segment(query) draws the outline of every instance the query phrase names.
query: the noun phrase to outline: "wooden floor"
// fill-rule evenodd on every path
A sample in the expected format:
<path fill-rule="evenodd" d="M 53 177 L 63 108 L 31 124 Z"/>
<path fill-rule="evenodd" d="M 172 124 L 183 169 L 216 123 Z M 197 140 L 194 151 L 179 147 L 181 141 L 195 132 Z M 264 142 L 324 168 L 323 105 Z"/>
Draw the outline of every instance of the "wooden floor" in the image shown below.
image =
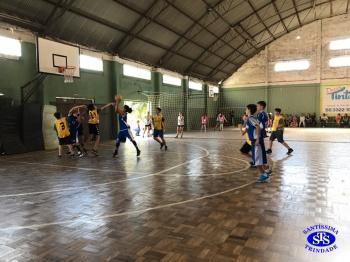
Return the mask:
<path fill-rule="evenodd" d="M 269 182 L 262 184 L 255 183 L 256 170 L 249 168 L 249 159 L 238 152 L 243 140 L 238 131 L 228 129 L 223 132 L 187 133 L 182 140 L 168 139 L 169 150 L 164 152 L 150 139 L 138 139 L 143 154 L 138 159 L 131 143 L 122 146 L 118 159 L 112 159 L 113 142 L 102 145 L 99 157 L 88 157 L 80 159 L 57 159 L 56 152 L 37 152 L 28 154 L 0 157 L 0 261 L 294 261 L 350 261 L 350 129 L 309 129 L 287 130 L 285 136 L 295 151 L 292 156 L 286 156 L 286 150 L 276 142 L 270 160 L 274 173 Z M 305 236 L 302 231 L 307 227 L 317 223 L 329 224 L 339 229 L 337 241 L 338 250 L 327 254 L 315 254 L 305 250 Z"/>

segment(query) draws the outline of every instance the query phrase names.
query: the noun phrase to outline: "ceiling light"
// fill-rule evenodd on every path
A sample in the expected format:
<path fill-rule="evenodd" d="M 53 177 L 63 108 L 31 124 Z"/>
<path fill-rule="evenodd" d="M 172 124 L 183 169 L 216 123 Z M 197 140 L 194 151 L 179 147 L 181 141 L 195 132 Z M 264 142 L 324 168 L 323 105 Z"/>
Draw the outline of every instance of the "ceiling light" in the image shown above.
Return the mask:
<path fill-rule="evenodd" d="M 296 38 L 298 40 L 302 38 L 298 35 Z"/>
<path fill-rule="evenodd" d="M 4 94 L 2 93 L 0 93 L 0 96 L 4 96 Z"/>

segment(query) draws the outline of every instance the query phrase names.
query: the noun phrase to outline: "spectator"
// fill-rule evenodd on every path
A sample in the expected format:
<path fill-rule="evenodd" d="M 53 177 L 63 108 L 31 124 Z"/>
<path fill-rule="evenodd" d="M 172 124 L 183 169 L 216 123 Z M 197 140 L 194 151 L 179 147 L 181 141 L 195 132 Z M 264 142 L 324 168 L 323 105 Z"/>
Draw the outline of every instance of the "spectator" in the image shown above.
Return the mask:
<path fill-rule="evenodd" d="M 300 128 L 302 124 L 304 126 L 302 127 L 306 127 L 305 121 L 306 119 L 304 114 L 302 113 L 300 117 L 299 124 L 299 126 Z"/>
<path fill-rule="evenodd" d="M 290 127 L 294 128 L 298 127 L 298 120 L 296 116 L 294 114 L 292 117 L 292 121 L 290 125 Z"/>
<path fill-rule="evenodd" d="M 320 118 L 321 127 L 327 127 L 328 123 L 328 117 L 324 112 Z"/>
<path fill-rule="evenodd" d="M 305 118 L 306 127 L 308 127 L 312 126 L 312 119 L 310 114 L 308 113 Z"/>
<path fill-rule="evenodd" d="M 311 116 L 311 126 L 316 127 L 317 125 L 316 117 L 316 113 L 313 113 Z"/>
<path fill-rule="evenodd" d="M 342 119 L 342 126 L 344 127 L 348 127 L 349 125 L 349 117 L 347 113 L 346 113 Z"/>
<path fill-rule="evenodd" d="M 341 123 L 342 117 L 340 113 L 338 113 L 335 119 L 336 121 L 337 128 L 338 127 L 340 127 Z"/>

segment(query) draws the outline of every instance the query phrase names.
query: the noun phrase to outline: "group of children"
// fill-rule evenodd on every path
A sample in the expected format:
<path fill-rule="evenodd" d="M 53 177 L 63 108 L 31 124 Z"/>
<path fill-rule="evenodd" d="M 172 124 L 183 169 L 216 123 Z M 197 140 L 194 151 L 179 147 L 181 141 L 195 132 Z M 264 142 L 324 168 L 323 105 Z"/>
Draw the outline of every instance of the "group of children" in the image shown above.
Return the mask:
<path fill-rule="evenodd" d="M 255 104 L 250 104 L 246 106 L 246 111 L 243 117 L 244 124 L 241 127 L 242 135 L 246 135 L 246 143 L 241 147 L 241 152 L 247 154 L 251 151 L 252 160 L 251 165 L 258 168 L 259 171 L 258 182 L 266 182 L 272 173 L 267 160 L 267 154 L 272 154 L 272 149 L 273 141 L 276 140 L 287 148 L 287 154 L 290 155 L 293 151 L 285 141 L 283 137 L 284 127 L 284 122 L 280 107 L 276 109 L 271 129 L 271 133 L 269 141 L 269 147 L 267 151 L 265 148 L 265 144 L 264 139 L 268 136 L 266 131 L 269 119 L 268 115 L 265 111 L 266 105 L 266 101 L 260 101 Z"/>
<path fill-rule="evenodd" d="M 116 139 L 116 143 L 113 158 L 118 155 L 120 144 L 125 143 L 128 138 L 136 149 L 136 155 L 139 156 L 141 152 L 133 136 L 127 121 L 127 115 L 133 111 L 128 105 L 120 106 L 122 100 L 122 96 L 115 96 L 115 102 L 107 104 L 98 109 L 94 104 L 76 106 L 70 109 L 67 118 L 62 116 L 58 111 L 54 115 L 56 119 L 54 125 L 59 141 L 58 156 L 62 157 L 62 146 L 67 145 L 71 156 L 83 156 L 88 154 L 84 144 L 82 118 L 79 111 L 84 109 L 88 111 L 88 120 L 90 140 L 95 140 L 92 153 L 97 156 L 100 139 L 99 122 L 99 114 L 98 110 L 103 110 L 113 105 L 119 125 L 119 131 Z M 266 182 L 272 173 L 267 160 L 267 154 L 272 154 L 272 149 L 273 141 L 276 140 L 287 148 L 287 154 L 290 155 L 293 151 L 285 141 L 283 137 L 284 127 L 284 121 L 280 108 L 276 108 L 271 130 L 268 149 L 266 151 L 264 139 L 267 137 L 267 129 L 269 118 L 268 114 L 265 112 L 266 102 L 260 101 L 255 104 L 250 104 L 246 106 L 246 111 L 243 117 L 244 124 L 241 127 L 242 135 L 246 135 L 246 143 L 241 147 L 241 152 L 247 154 L 251 152 L 252 161 L 251 165 L 258 168 L 259 171 L 258 182 Z M 164 138 L 165 120 L 161 112 L 161 108 L 158 107 L 154 116 L 147 114 L 144 134 L 149 133 L 153 126 L 153 139 L 160 144 L 160 149 L 167 149 L 168 147 Z M 184 115 L 180 112 L 178 116 L 177 139 L 179 135 L 182 139 L 184 124 Z M 201 119 L 202 129 L 206 130 L 208 119 L 204 114 Z"/>
<path fill-rule="evenodd" d="M 119 130 L 116 141 L 116 147 L 112 156 L 116 158 L 121 143 L 125 143 L 128 138 L 136 149 L 137 156 L 139 156 L 141 152 L 130 130 L 130 127 L 127 122 L 127 114 L 131 113 L 132 109 L 128 105 L 120 106 L 122 98 L 121 96 L 115 96 L 115 102 L 107 104 L 100 108 L 98 108 L 93 104 L 76 106 L 70 109 L 67 117 L 63 116 L 59 111 L 54 114 L 55 119 L 54 128 L 57 134 L 59 144 L 58 149 L 58 156 L 62 157 L 63 146 L 67 146 L 70 154 L 72 157 L 77 156 L 82 157 L 88 153 L 84 145 L 83 126 L 80 110 L 87 110 L 89 119 L 88 120 L 89 131 L 90 137 L 90 141 L 94 140 L 95 142 L 91 151 L 96 157 L 98 154 L 98 147 L 100 142 L 99 119 L 99 111 L 103 110 L 111 106 L 113 106 L 116 113 L 119 126 Z M 165 120 L 161 113 L 161 109 L 157 107 L 156 114 L 150 118 L 154 126 L 153 137 L 160 145 L 160 149 L 165 149 L 166 151 L 168 147 L 164 138 Z"/>

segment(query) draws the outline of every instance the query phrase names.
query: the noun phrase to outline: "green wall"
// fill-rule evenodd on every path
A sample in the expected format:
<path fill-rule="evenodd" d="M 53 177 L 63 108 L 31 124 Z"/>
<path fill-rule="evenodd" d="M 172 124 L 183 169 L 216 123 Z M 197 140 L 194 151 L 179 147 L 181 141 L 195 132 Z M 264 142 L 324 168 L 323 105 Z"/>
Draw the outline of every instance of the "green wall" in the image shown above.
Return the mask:
<path fill-rule="evenodd" d="M 150 81 L 131 77 L 124 76 L 122 70 L 122 64 L 114 61 L 108 61 L 104 60 L 103 64 L 104 68 L 104 72 L 97 72 L 81 69 L 80 78 L 75 78 L 74 83 L 66 84 L 63 83 L 63 77 L 55 75 L 48 75 L 43 82 L 31 101 L 48 105 L 54 105 L 56 101 L 56 97 L 70 97 L 94 99 L 97 104 L 104 104 L 112 101 L 115 94 L 122 95 L 125 100 L 147 101 L 148 97 L 141 93 L 165 93 L 171 95 L 162 95 L 159 104 L 163 107 L 163 111 L 167 116 L 167 126 L 169 131 L 175 131 L 177 123 L 177 114 L 181 111 L 187 110 L 187 101 L 192 102 L 189 106 L 191 112 L 188 116 L 187 122 L 189 123 L 187 128 L 197 128 L 197 124 L 192 126 L 193 121 L 199 122 L 197 115 L 199 111 L 203 112 L 204 101 L 203 92 L 201 99 L 197 96 L 192 100 L 186 98 L 184 91 L 187 95 L 188 86 L 186 78 L 183 81 L 182 87 L 162 84 L 162 75 L 158 72 L 152 72 L 152 78 Z M 20 87 L 31 80 L 38 74 L 37 70 L 36 47 L 34 43 L 22 42 L 22 56 L 19 60 L 5 59 L 0 59 L 0 92 L 13 99 L 16 104 L 20 104 L 21 100 Z M 114 114 L 112 110 L 106 110 L 101 115 L 101 123 L 102 139 L 108 139 L 114 137 L 116 130 L 116 126 Z"/>
<path fill-rule="evenodd" d="M 267 110 L 271 112 L 277 107 L 282 108 L 283 113 L 290 114 L 315 113 L 319 116 L 320 108 L 320 84 L 301 84 L 297 85 L 275 85 L 252 87 L 230 88 L 224 88 L 221 97 L 222 102 L 219 107 L 224 109 L 235 108 L 240 112 L 240 108 L 244 108 L 248 103 L 255 103 L 260 100 L 264 100 L 268 103 Z"/>

